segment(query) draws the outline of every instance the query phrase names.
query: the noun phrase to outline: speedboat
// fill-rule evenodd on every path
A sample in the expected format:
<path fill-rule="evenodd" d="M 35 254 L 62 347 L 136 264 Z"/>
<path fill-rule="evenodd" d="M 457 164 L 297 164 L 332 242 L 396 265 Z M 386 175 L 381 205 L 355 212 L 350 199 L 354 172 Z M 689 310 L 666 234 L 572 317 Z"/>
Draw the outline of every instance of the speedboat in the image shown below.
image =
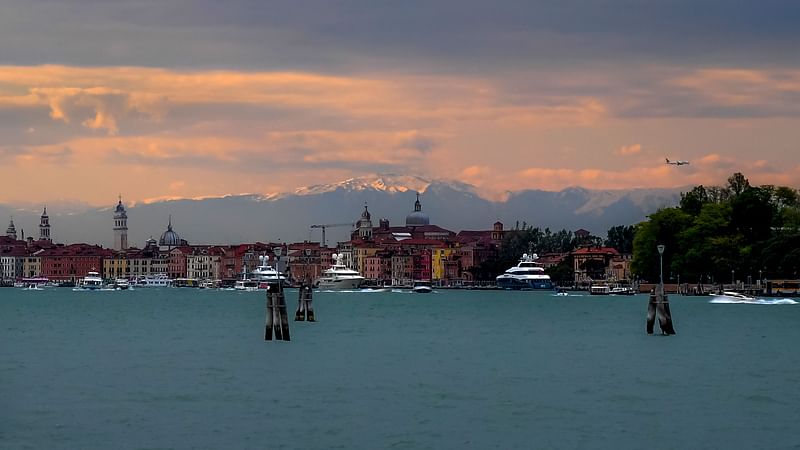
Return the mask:
<path fill-rule="evenodd" d="M 415 293 L 431 293 L 433 289 L 432 288 L 430 282 L 426 281 L 414 281 L 413 285 L 412 290 Z"/>
<path fill-rule="evenodd" d="M 325 270 L 322 276 L 317 281 L 317 286 L 321 289 L 359 289 L 364 282 L 365 278 L 356 271 L 345 266 L 343 262 L 343 255 L 339 254 L 333 254 L 334 263 L 330 268 Z"/>
<path fill-rule="evenodd" d="M 756 297 L 738 292 L 734 291 L 722 291 L 721 294 L 717 294 L 716 297 L 724 299 L 733 302 L 744 302 L 742 303 L 750 302 L 754 302 L 758 300 Z"/>
<path fill-rule="evenodd" d="M 549 275 L 545 274 L 543 264 L 536 262 L 538 254 L 524 254 L 517 265 L 508 269 L 502 274 L 496 277 L 496 282 L 497 286 L 504 289 L 523 290 L 530 290 L 534 289 L 539 290 L 548 290 L 553 289 L 553 285 Z"/>
<path fill-rule="evenodd" d="M 254 281 L 258 289 L 268 289 L 269 285 L 274 285 L 279 283 L 283 286 L 286 282 L 286 279 L 284 275 L 280 273 L 277 269 L 269 265 L 269 257 L 264 255 L 259 256 L 260 265 L 258 266 L 251 272 L 249 280 Z M 244 275 L 242 280 L 239 281 L 246 281 Z"/>
<path fill-rule="evenodd" d="M 124 278 L 116 278 L 114 282 L 114 287 L 119 290 L 125 290 L 129 289 L 131 285 L 129 280 Z"/>
<path fill-rule="evenodd" d="M 569 295 L 567 291 L 568 290 L 562 289 L 564 288 L 559 288 L 556 293 L 555 295 L 558 296 L 567 296 Z"/>
<path fill-rule="evenodd" d="M 257 291 L 259 288 L 259 283 L 254 280 L 242 279 L 244 280 L 237 280 L 234 286 L 234 290 L 241 291 Z"/>
<path fill-rule="evenodd" d="M 103 288 L 103 280 L 99 273 L 95 271 L 89 271 L 86 276 L 81 279 L 76 288 L 76 289 L 81 290 L 98 290 Z"/>

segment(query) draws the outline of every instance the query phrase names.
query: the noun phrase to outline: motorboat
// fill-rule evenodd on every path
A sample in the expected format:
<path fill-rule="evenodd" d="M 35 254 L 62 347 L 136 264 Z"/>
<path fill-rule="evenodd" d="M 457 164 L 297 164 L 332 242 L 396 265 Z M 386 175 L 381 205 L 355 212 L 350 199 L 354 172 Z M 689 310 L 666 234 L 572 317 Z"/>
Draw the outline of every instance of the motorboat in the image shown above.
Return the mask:
<path fill-rule="evenodd" d="M 731 302 L 740 302 L 745 303 L 758 301 L 757 297 L 734 291 L 723 291 L 715 296 L 718 298 L 722 298 Z"/>
<path fill-rule="evenodd" d="M 86 276 L 81 279 L 77 285 L 75 289 L 82 290 L 98 290 L 103 288 L 103 280 L 99 273 L 95 271 L 89 271 Z"/>
<path fill-rule="evenodd" d="M 269 264 L 269 257 L 265 255 L 262 255 L 258 257 L 260 263 L 250 274 L 249 280 L 256 282 L 258 289 L 268 289 L 269 285 L 274 285 L 279 283 L 283 286 L 286 282 L 286 277 L 275 268 Z M 244 279 L 239 281 L 245 281 Z"/>
<path fill-rule="evenodd" d="M 626 285 L 614 285 L 609 289 L 609 294 L 614 295 L 634 295 L 635 293 L 633 287 Z"/>
<path fill-rule="evenodd" d="M 126 290 L 130 288 L 131 284 L 129 280 L 125 278 L 119 278 L 115 279 L 114 284 L 115 289 L 122 290 Z"/>
<path fill-rule="evenodd" d="M 559 288 L 556 293 L 555 295 L 558 296 L 567 296 L 569 295 L 566 289 L 560 288 Z"/>
<path fill-rule="evenodd" d="M 17 282 L 13 284 L 14 287 L 21 288 L 28 290 L 40 290 L 50 282 L 48 278 L 40 277 L 34 277 L 32 278 L 23 278 Z"/>
<path fill-rule="evenodd" d="M 172 284 L 172 280 L 165 274 L 161 273 L 150 276 L 146 276 L 137 278 L 133 284 L 136 287 L 150 288 L 155 287 L 170 287 Z"/>
<path fill-rule="evenodd" d="M 538 254 L 524 254 L 517 265 L 508 269 L 502 274 L 496 277 L 496 282 L 497 286 L 504 289 L 523 290 L 548 290 L 553 289 L 553 285 L 549 275 L 545 274 L 543 265 L 537 262 Z"/>
<path fill-rule="evenodd" d="M 259 288 L 259 282 L 252 280 L 244 279 L 242 280 L 237 280 L 234 285 L 234 290 L 241 291 L 257 291 Z"/>
<path fill-rule="evenodd" d="M 433 290 L 430 281 L 414 281 L 412 289 L 413 293 L 431 293 Z"/>
<path fill-rule="evenodd" d="M 359 289 L 364 282 L 365 278 L 356 271 L 345 266 L 343 262 L 343 254 L 333 254 L 332 256 L 334 263 L 330 268 L 325 270 L 322 276 L 317 281 L 317 286 L 321 289 Z"/>
<path fill-rule="evenodd" d="M 594 284 L 590 286 L 590 295 L 609 295 L 611 292 L 611 286 L 610 286 L 606 284 Z"/>

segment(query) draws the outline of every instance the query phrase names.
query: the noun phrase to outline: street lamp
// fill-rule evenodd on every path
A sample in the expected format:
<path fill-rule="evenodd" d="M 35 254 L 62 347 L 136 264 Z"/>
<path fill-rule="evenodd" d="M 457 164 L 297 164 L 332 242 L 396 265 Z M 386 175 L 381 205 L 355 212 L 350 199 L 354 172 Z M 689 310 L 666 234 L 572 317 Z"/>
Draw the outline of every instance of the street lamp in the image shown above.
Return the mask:
<path fill-rule="evenodd" d="M 305 266 L 306 277 L 309 283 L 310 283 L 311 278 L 310 267 L 310 259 L 312 251 L 309 247 L 304 249 L 305 260 L 306 268 Z"/>
<path fill-rule="evenodd" d="M 659 253 L 660 265 L 660 284 L 662 292 L 663 294 L 663 255 L 665 248 L 666 247 L 662 244 L 656 246 Z"/>
<path fill-rule="evenodd" d="M 733 284 L 735 288 L 735 273 L 734 269 L 731 270 L 732 276 L 732 286 Z"/>

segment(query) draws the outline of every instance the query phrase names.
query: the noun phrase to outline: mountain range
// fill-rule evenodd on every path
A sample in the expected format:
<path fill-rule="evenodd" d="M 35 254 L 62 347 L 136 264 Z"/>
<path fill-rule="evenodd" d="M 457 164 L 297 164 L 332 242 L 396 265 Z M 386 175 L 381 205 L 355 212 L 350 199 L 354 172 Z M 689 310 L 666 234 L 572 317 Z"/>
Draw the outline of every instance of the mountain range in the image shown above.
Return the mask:
<path fill-rule="evenodd" d="M 376 227 L 380 218 L 388 218 L 391 225 L 403 225 L 407 214 L 413 211 L 417 191 L 424 211 L 430 216 L 431 223 L 454 231 L 491 229 L 493 222 L 500 220 L 508 230 L 519 223 L 555 230 L 584 228 L 603 238 L 611 226 L 636 224 L 658 209 L 677 205 L 682 189 L 595 190 L 573 187 L 558 191 L 528 190 L 509 192 L 503 201 L 492 201 L 480 196 L 474 186 L 457 181 L 431 180 L 415 176 L 381 174 L 349 179 L 339 183 L 304 187 L 287 193 L 233 195 L 216 198 L 170 200 L 127 205 L 129 245 L 141 247 L 149 236 L 158 239 L 171 218 L 173 229 L 192 244 L 220 244 L 261 241 L 270 242 L 321 241 L 321 230 L 309 228 L 313 224 L 348 224 L 358 220 L 366 203 Z M 86 242 L 110 246 L 113 242 L 113 206 L 99 208 L 73 202 L 55 202 L 47 205 L 53 239 L 57 242 Z M 6 224 L 12 215 L 19 235 L 23 229 L 27 236 L 38 237 L 38 225 L 42 206 L 27 204 L 0 204 L 0 225 Z M 348 239 L 350 226 L 326 228 L 327 244 Z"/>

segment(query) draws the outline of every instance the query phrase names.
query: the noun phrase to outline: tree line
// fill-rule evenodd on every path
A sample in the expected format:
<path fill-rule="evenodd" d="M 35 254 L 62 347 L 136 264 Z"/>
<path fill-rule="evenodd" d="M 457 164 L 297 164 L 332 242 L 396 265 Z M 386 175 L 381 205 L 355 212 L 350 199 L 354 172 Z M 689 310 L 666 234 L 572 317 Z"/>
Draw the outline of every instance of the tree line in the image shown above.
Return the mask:
<path fill-rule="evenodd" d="M 657 244 L 665 245 L 663 259 L 665 280 L 675 280 L 679 277 L 682 282 L 717 282 L 728 283 L 737 280 L 749 280 L 754 283 L 759 277 L 772 279 L 797 278 L 800 261 L 800 195 L 797 190 L 789 187 L 768 185 L 752 186 L 744 175 L 736 172 L 727 179 L 727 186 L 697 186 L 682 195 L 679 206 L 660 210 L 650 215 L 648 220 L 635 226 L 632 270 L 639 278 L 654 281 L 659 279 L 659 259 Z"/>

